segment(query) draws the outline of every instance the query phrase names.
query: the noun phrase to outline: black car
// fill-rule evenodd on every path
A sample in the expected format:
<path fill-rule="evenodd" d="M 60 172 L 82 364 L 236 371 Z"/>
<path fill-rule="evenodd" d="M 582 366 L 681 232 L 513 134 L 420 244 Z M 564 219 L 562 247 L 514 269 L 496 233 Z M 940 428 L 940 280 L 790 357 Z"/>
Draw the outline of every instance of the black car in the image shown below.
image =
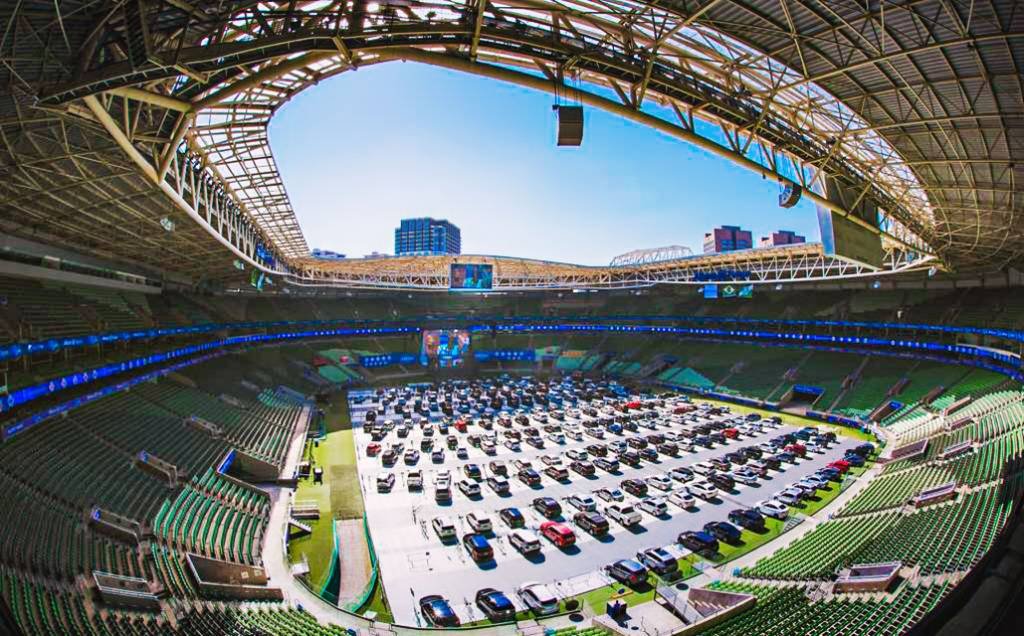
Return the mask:
<path fill-rule="evenodd" d="M 735 482 L 733 478 L 727 475 L 720 473 L 712 473 L 707 476 L 708 480 L 719 489 L 727 491 L 732 491 L 735 487 Z"/>
<path fill-rule="evenodd" d="M 657 445 L 657 451 L 661 453 L 669 456 L 674 457 L 678 455 L 679 449 L 675 443 L 671 442 L 664 442 Z"/>
<path fill-rule="evenodd" d="M 573 520 L 579 528 L 594 536 L 601 536 L 606 535 L 609 531 L 609 524 L 606 518 L 598 512 L 586 512 L 582 511 L 577 513 L 573 516 Z"/>
<path fill-rule="evenodd" d="M 617 460 L 621 463 L 633 467 L 639 466 L 641 461 L 641 455 L 634 450 L 627 450 L 617 455 Z"/>
<path fill-rule="evenodd" d="M 621 488 L 625 491 L 637 497 L 643 497 L 647 495 L 648 491 L 647 484 L 642 481 L 635 479 L 626 479 L 621 482 Z"/>
<path fill-rule="evenodd" d="M 768 468 L 774 470 L 778 470 L 781 466 L 781 460 L 777 456 L 773 455 L 768 456 L 764 457 L 760 461 Z"/>
<path fill-rule="evenodd" d="M 623 559 L 613 563 L 606 567 L 606 572 L 613 578 L 621 583 L 629 585 L 637 585 L 645 581 L 648 575 L 647 568 L 640 562 L 629 559 Z"/>
<path fill-rule="evenodd" d="M 518 477 L 521 481 L 529 486 L 532 486 L 540 484 L 541 478 L 539 474 L 532 467 L 518 471 Z"/>
<path fill-rule="evenodd" d="M 602 444 L 589 444 L 585 449 L 588 453 L 596 457 L 606 457 L 608 453 L 607 447 Z"/>
<path fill-rule="evenodd" d="M 741 539 L 742 534 L 740 529 L 728 522 L 716 521 L 707 523 L 703 526 L 703 530 L 719 540 L 731 544 L 737 544 Z"/>
<path fill-rule="evenodd" d="M 762 514 L 754 509 L 737 509 L 730 512 L 728 516 L 729 522 L 741 527 L 756 531 L 762 531 L 765 527 L 765 520 Z"/>
<path fill-rule="evenodd" d="M 679 544 L 696 553 L 708 556 L 716 554 L 719 548 L 719 542 L 714 536 L 706 532 L 700 531 L 696 532 L 688 531 L 680 534 L 677 540 Z"/>
<path fill-rule="evenodd" d="M 875 446 L 870 443 L 864 443 L 854 448 L 851 452 L 856 454 L 863 458 L 865 458 L 872 454 L 875 450 Z"/>
<path fill-rule="evenodd" d="M 648 447 L 640 450 L 639 454 L 642 459 L 649 462 L 653 462 L 658 460 L 658 453 L 654 448 Z"/>
<path fill-rule="evenodd" d="M 514 620 L 516 611 L 514 606 L 510 599 L 503 593 L 492 588 L 485 588 L 478 591 L 475 598 L 476 604 L 485 615 L 493 622 L 504 622 Z"/>
<path fill-rule="evenodd" d="M 499 516 L 508 527 L 513 529 L 525 527 L 525 519 L 521 511 L 514 507 L 509 507 L 499 511 Z"/>
<path fill-rule="evenodd" d="M 570 466 L 574 471 L 581 475 L 586 477 L 593 476 L 595 473 L 594 465 L 589 462 L 586 462 L 577 460 L 572 462 Z"/>
<path fill-rule="evenodd" d="M 743 454 L 739 452 L 730 452 L 725 454 L 724 458 L 729 462 L 733 464 L 740 465 L 744 465 L 747 461 L 747 457 Z"/>
<path fill-rule="evenodd" d="M 780 461 L 792 464 L 796 463 L 796 457 L 792 452 L 784 451 L 777 454 L 776 456 Z"/>
<path fill-rule="evenodd" d="M 562 511 L 560 504 L 554 499 L 550 497 L 538 497 L 533 500 L 532 503 L 533 508 L 539 513 L 548 518 L 558 517 Z"/>
<path fill-rule="evenodd" d="M 627 440 L 627 444 L 631 447 L 637 449 L 642 449 L 647 448 L 648 442 L 642 438 L 638 437 L 632 437 Z"/>
<path fill-rule="evenodd" d="M 460 620 L 454 612 L 446 599 L 439 595 L 428 595 L 419 600 L 420 611 L 429 624 L 439 627 L 456 627 L 460 626 Z"/>
<path fill-rule="evenodd" d="M 756 460 L 761 459 L 763 455 L 762 449 L 752 446 L 748 446 L 740 449 L 738 452 L 742 453 L 747 459 Z"/>
<path fill-rule="evenodd" d="M 730 462 L 726 459 L 721 457 L 716 457 L 709 460 L 709 463 L 717 470 L 722 471 L 726 471 L 730 470 L 731 466 Z"/>
<path fill-rule="evenodd" d="M 726 438 L 723 432 L 713 432 L 708 436 L 712 443 L 723 445 L 726 444 Z"/>

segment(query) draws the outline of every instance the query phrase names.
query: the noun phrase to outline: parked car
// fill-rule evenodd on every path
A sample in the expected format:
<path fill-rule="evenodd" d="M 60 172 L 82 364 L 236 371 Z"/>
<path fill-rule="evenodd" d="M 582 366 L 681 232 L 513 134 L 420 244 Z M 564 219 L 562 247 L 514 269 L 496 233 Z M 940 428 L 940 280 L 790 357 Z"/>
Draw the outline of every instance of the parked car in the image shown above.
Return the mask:
<path fill-rule="evenodd" d="M 703 525 L 703 530 L 713 536 L 720 541 L 732 544 L 736 544 L 740 541 L 742 534 L 740 529 L 730 523 L 721 521 L 713 521 Z"/>
<path fill-rule="evenodd" d="M 431 522 L 432 527 L 439 539 L 443 542 L 450 541 L 456 537 L 456 529 L 454 523 L 446 517 L 436 517 Z"/>
<path fill-rule="evenodd" d="M 532 532 L 523 528 L 518 528 L 511 531 L 507 538 L 511 546 L 525 556 L 529 556 L 541 552 L 542 548 L 539 540 Z"/>
<path fill-rule="evenodd" d="M 475 532 L 482 533 L 487 533 L 493 531 L 493 525 L 489 516 L 485 513 L 481 511 L 472 511 L 466 515 L 466 520 L 468 524 Z"/>
<path fill-rule="evenodd" d="M 573 520 L 579 528 L 594 536 L 602 536 L 608 533 L 609 529 L 609 524 L 606 518 L 596 511 L 580 511 L 573 516 Z"/>
<path fill-rule="evenodd" d="M 664 576 L 672 575 L 677 572 L 679 567 L 678 560 L 662 547 L 656 547 L 644 550 L 637 553 L 637 560 L 649 569 L 657 574 Z"/>
<path fill-rule="evenodd" d="M 729 522 L 743 528 L 759 532 L 765 529 L 765 520 L 762 514 L 754 508 L 748 509 L 736 509 L 731 511 L 728 516 Z"/>
<path fill-rule="evenodd" d="M 493 492 L 499 495 L 506 495 L 510 493 L 510 483 L 505 479 L 491 476 L 486 481 L 486 482 Z"/>
<path fill-rule="evenodd" d="M 712 483 L 705 481 L 700 481 L 698 482 L 694 482 L 686 486 L 687 491 L 691 494 L 707 501 L 717 498 L 718 494 L 718 490 Z"/>
<path fill-rule="evenodd" d="M 632 526 L 641 523 L 641 514 L 631 505 L 623 503 L 615 503 L 608 506 L 605 511 L 608 516 L 624 526 Z"/>
<path fill-rule="evenodd" d="M 460 620 L 454 612 L 446 599 L 439 595 L 427 595 L 418 600 L 421 614 L 430 625 L 437 627 L 456 627 L 460 626 Z"/>
<path fill-rule="evenodd" d="M 512 602 L 504 593 L 492 588 L 485 588 L 478 591 L 476 595 L 475 600 L 477 607 L 486 615 L 488 619 L 494 622 L 505 622 L 514 620 L 516 612 L 515 608 Z"/>
<path fill-rule="evenodd" d="M 597 497 L 609 502 L 620 502 L 624 500 L 624 494 L 619 488 L 601 488 L 594 492 Z"/>
<path fill-rule="evenodd" d="M 647 568 L 642 564 L 637 561 L 629 559 L 621 559 L 607 566 L 605 570 L 612 578 L 621 583 L 628 585 L 634 586 L 646 581 L 648 573 Z"/>
<path fill-rule="evenodd" d="M 621 482 L 621 488 L 628 493 L 638 497 L 643 497 L 647 495 L 648 489 L 646 483 L 637 479 L 626 479 Z"/>
<path fill-rule="evenodd" d="M 684 489 L 680 489 L 669 494 L 668 501 L 684 509 L 690 509 L 696 507 L 696 501 L 692 494 L 691 494 Z"/>
<path fill-rule="evenodd" d="M 657 518 L 661 517 L 668 514 L 668 508 L 663 498 L 659 497 L 647 497 L 640 500 L 637 506 L 639 509 Z"/>
<path fill-rule="evenodd" d="M 720 489 L 728 492 L 734 490 L 735 486 L 735 480 L 729 475 L 722 473 L 712 473 L 707 476 L 708 481 Z"/>
<path fill-rule="evenodd" d="M 571 528 L 566 524 L 554 521 L 546 521 L 541 523 L 540 528 L 540 533 L 555 545 L 560 548 L 565 548 L 575 544 L 575 535 Z"/>
<path fill-rule="evenodd" d="M 549 518 L 553 518 L 559 516 L 562 511 L 560 504 L 554 499 L 550 497 L 539 497 L 532 500 L 532 505 L 535 510 L 542 515 Z"/>
<path fill-rule="evenodd" d="M 646 479 L 646 484 L 651 487 L 663 491 L 667 491 L 671 489 L 673 485 L 671 478 L 665 475 L 654 475 Z"/>
<path fill-rule="evenodd" d="M 669 474 L 672 479 L 684 483 L 694 479 L 694 471 L 687 467 L 676 467 L 671 470 Z"/>
<path fill-rule="evenodd" d="M 590 495 L 574 494 L 568 497 L 566 501 L 570 505 L 578 510 L 585 511 L 593 511 L 597 509 L 597 503 Z"/>
<path fill-rule="evenodd" d="M 598 457 L 593 460 L 593 465 L 607 472 L 617 472 L 620 468 L 619 462 L 615 459 L 610 459 L 602 457 Z"/>
<path fill-rule="evenodd" d="M 686 531 L 679 535 L 677 542 L 686 548 L 696 553 L 708 556 L 713 556 L 718 552 L 719 546 L 718 540 L 712 535 L 706 532 L 700 531 Z"/>
<path fill-rule="evenodd" d="M 774 499 L 771 500 L 763 501 L 756 504 L 757 508 L 762 515 L 781 520 L 788 518 L 789 511 L 787 506 L 779 501 Z"/>
<path fill-rule="evenodd" d="M 546 585 L 536 582 L 527 582 L 517 588 L 516 592 L 523 604 L 535 614 L 539 616 L 551 615 L 558 612 L 560 605 L 558 599 Z"/>
<path fill-rule="evenodd" d="M 394 473 L 390 472 L 378 476 L 376 481 L 377 487 L 377 491 L 381 493 L 387 493 L 392 491 L 396 479 Z"/>
<path fill-rule="evenodd" d="M 521 481 L 531 487 L 541 483 L 541 478 L 539 474 L 531 468 L 525 468 L 527 469 L 520 470 L 517 475 L 520 480 Z"/>
<path fill-rule="evenodd" d="M 493 559 L 493 549 L 483 534 L 477 533 L 469 533 L 463 536 L 462 544 L 475 562 L 484 562 Z"/>

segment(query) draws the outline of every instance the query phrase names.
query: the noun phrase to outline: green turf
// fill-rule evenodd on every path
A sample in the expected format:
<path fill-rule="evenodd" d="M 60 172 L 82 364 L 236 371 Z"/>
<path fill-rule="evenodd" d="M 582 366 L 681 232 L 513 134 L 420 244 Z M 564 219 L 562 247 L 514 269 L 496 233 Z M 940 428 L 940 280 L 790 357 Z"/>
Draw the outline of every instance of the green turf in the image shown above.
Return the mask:
<path fill-rule="evenodd" d="M 744 529 L 741 536 L 741 542 L 737 545 L 731 545 L 724 542 L 719 542 L 719 553 L 709 560 L 717 566 L 740 557 L 762 546 L 781 535 L 785 522 L 772 518 L 766 518 L 766 530 L 762 533 L 757 533 Z"/>
<path fill-rule="evenodd" d="M 335 519 L 348 519 L 361 518 L 364 512 L 356 465 L 355 444 L 347 409 L 347 399 L 345 393 L 339 393 L 325 410 L 327 421 L 327 435 L 315 446 L 311 443 L 307 445 L 306 458 L 310 460 L 313 467 L 319 466 L 324 468 L 324 484 L 315 484 L 312 477 L 300 481 L 296 490 L 296 501 L 317 501 L 320 509 L 320 519 L 309 522 L 312 534 L 289 541 L 289 557 L 292 562 L 301 561 L 305 556 L 310 566 L 309 585 L 315 590 L 321 589 L 330 573 L 331 557 L 333 553 L 333 524 Z"/>

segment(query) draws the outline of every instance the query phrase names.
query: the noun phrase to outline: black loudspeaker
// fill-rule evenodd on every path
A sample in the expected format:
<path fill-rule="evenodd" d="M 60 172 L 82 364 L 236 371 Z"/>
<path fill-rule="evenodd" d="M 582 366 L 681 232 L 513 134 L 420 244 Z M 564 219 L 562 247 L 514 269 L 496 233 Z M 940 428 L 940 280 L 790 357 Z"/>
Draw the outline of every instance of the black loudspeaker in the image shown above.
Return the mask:
<path fill-rule="evenodd" d="M 558 122 L 557 146 L 580 146 L 582 141 L 583 135 L 584 119 L 582 106 L 556 106 Z"/>
<path fill-rule="evenodd" d="M 783 208 L 790 208 L 796 205 L 802 197 L 802 189 L 800 185 L 789 183 L 779 195 L 779 205 Z"/>

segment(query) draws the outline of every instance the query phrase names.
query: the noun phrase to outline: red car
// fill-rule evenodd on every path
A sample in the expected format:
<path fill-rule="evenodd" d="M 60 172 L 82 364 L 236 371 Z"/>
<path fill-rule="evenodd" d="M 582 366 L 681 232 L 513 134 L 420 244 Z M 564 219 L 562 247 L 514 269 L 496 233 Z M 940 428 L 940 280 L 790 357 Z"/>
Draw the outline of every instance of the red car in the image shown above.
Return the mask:
<path fill-rule="evenodd" d="M 366 453 L 368 457 L 372 457 L 377 455 L 381 452 L 382 448 L 381 444 L 373 442 L 368 445 L 366 449 Z"/>
<path fill-rule="evenodd" d="M 722 432 L 725 437 L 729 439 L 735 439 L 738 437 L 739 433 L 738 429 L 734 428 L 725 428 Z"/>
<path fill-rule="evenodd" d="M 851 465 L 846 461 L 841 459 L 832 462 L 826 467 L 837 469 L 842 473 L 846 473 L 849 469 Z"/>
<path fill-rule="evenodd" d="M 455 422 L 454 425 L 457 431 L 464 433 L 467 431 L 468 426 L 466 421 L 460 419 Z"/>
<path fill-rule="evenodd" d="M 575 544 L 575 535 L 572 529 L 563 523 L 552 521 L 545 521 L 540 526 L 540 530 L 541 534 L 559 548 L 564 548 Z"/>
<path fill-rule="evenodd" d="M 801 458 L 806 456 L 806 447 L 802 444 L 797 443 L 793 443 L 786 446 L 784 450 L 789 452 Z"/>

